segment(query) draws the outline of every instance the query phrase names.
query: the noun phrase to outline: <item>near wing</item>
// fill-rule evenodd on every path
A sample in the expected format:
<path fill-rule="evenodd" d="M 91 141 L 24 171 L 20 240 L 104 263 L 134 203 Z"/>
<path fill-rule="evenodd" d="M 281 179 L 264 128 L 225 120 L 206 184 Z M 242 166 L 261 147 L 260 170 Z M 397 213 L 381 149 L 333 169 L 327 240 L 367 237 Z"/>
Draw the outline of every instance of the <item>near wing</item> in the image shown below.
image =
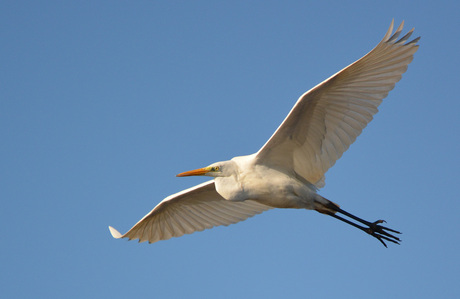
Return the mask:
<path fill-rule="evenodd" d="M 335 163 L 350 146 L 378 111 L 377 107 L 393 88 L 407 68 L 418 48 L 417 42 L 420 38 L 407 42 L 414 29 L 410 30 L 405 36 L 397 40 L 402 30 L 404 21 L 392 36 L 393 20 L 388 31 L 382 40 L 375 48 L 362 58 L 340 71 L 302 95 L 281 125 L 257 154 L 258 163 L 268 164 L 273 167 L 284 168 L 294 172 L 319 188 L 324 187 L 324 175 Z"/>
<path fill-rule="evenodd" d="M 172 237 L 177 237 L 221 225 L 227 225 L 239 222 L 267 210 L 272 208 L 248 199 L 243 202 L 234 202 L 228 201 L 221 197 L 215 189 L 214 181 L 209 181 L 170 196 L 161 201 L 156 207 L 129 230 L 126 234 L 122 235 L 115 229 L 109 226 L 110 232 L 114 238 L 120 238 L 139 239 L 139 242 L 147 241 L 151 243 L 162 240 L 166 240 Z"/>

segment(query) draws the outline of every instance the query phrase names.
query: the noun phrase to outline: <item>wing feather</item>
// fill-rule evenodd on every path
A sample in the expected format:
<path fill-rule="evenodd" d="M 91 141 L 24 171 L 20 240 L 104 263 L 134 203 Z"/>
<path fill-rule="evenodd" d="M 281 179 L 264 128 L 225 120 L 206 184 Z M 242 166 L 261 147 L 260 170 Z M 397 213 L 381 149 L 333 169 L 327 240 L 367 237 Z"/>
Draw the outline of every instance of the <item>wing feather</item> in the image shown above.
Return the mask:
<path fill-rule="evenodd" d="M 239 222 L 267 210 L 271 209 L 271 207 L 249 200 L 241 202 L 236 202 L 228 201 L 221 197 L 215 189 L 214 181 L 209 181 L 204 183 L 170 196 L 161 201 L 152 211 L 145 216 L 125 234 L 121 235 L 118 231 L 111 227 L 109 227 L 113 237 L 118 238 L 139 239 L 139 243 L 147 241 L 151 243 L 172 238 L 177 237 L 221 225 L 227 225 Z"/>
<path fill-rule="evenodd" d="M 393 35 L 393 20 L 389 29 L 380 43 L 366 55 L 313 88 L 300 97 L 284 121 L 268 141 L 259 151 L 256 157 L 257 163 L 266 164 L 295 173 L 320 188 L 324 185 L 324 175 L 335 163 L 356 139 L 378 111 L 378 107 L 395 85 L 402 77 L 418 48 L 417 42 L 419 37 L 407 43 L 414 29 L 398 40 L 403 28 L 403 21 Z"/>

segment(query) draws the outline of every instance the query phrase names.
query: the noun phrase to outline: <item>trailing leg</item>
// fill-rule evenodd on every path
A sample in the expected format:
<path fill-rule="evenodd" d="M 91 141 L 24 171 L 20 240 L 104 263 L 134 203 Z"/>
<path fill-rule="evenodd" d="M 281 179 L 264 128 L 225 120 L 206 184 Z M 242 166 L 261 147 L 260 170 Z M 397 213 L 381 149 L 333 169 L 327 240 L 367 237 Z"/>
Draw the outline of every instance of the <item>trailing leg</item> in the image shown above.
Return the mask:
<path fill-rule="evenodd" d="M 355 227 L 365 232 L 379 240 L 386 248 L 387 246 L 384 241 L 388 241 L 397 244 L 402 240 L 388 232 L 390 232 L 397 234 L 402 234 L 395 230 L 386 227 L 379 224 L 386 222 L 383 220 L 378 220 L 374 222 L 370 222 L 362 219 L 346 211 L 342 210 L 339 206 L 331 202 L 325 205 L 322 205 L 322 208 L 316 210 L 321 213 L 329 215 L 337 219 Z M 344 215 L 365 225 L 366 226 L 362 226 L 358 224 L 340 216 L 336 214 L 339 213 Z"/>

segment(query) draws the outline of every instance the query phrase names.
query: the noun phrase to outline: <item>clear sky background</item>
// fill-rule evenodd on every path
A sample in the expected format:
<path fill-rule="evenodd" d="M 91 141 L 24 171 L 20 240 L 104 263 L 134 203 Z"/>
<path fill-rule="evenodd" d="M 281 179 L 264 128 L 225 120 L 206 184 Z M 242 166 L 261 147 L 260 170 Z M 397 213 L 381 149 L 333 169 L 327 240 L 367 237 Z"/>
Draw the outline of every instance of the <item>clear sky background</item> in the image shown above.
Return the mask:
<path fill-rule="evenodd" d="M 178 298 L 460 298 L 460 249 L 458 181 L 459 177 L 459 55 L 460 3 L 456 1 L 321 1 L 4 1 L 0 2 L 0 186 L 1 207 L 0 290 L 2 298 L 126 298 L 131 297 Z M 415 26 L 415 37 L 421 35 L 420 47 L 403 78 L 384 101 L 373 122 L 327 174 L 326 187 L 319 192 L 356 215 L 369 220 L 386 219 L 389 227 L 402 231 L 403 244 L 384 248 L 378 241 L 352 227 L 310 210 L 273 210 L 240 223 L 151 244 L 112 239 L 108 224 L 124 233 L 166 196 L 201 182 L 205 178 L 175 178 L 177 173 L 257 151 L 276 129 L 301 94 L 371 50 L 384 36 L 393 17 L 396 23 L 406 20 L 406 32 Z"/>

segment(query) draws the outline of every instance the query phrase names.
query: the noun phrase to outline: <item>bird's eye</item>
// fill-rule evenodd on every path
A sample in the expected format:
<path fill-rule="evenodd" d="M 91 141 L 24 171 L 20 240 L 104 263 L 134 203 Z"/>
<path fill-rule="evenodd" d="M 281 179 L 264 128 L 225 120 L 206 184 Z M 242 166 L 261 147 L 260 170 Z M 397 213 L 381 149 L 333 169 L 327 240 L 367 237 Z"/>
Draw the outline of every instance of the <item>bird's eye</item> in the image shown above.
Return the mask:
<path fill-rule="evenodd" d="M 217 167 L 214 167 L 214 171 L 218 171 L 219 169 L 218 165 Z"/>

